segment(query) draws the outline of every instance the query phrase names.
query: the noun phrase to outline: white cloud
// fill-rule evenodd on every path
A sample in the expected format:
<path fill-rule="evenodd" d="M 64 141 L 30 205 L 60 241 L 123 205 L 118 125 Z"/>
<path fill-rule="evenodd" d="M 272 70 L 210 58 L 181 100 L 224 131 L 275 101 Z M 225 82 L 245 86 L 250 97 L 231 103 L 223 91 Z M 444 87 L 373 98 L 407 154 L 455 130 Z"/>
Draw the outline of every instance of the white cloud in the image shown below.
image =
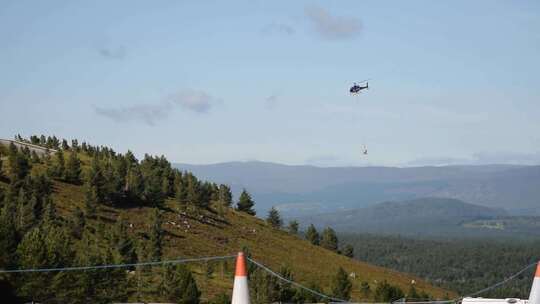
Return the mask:
<path fill-rule="evenodd" d="M 194 90 L 184 90 L 172 95 L 170 98 L 171 101 L 176 104 L 187 110 L 192 111 L 199 113 L 207 113 L 215 105 L 222 101 L 202 91 Z"/>
<path fill-rule="evenodd" d="M 144 104 L 115 108 L 95 107 L 94 109 L 96 114 L 103 116 L 117 122 L 141 122 L 153 126 L 160 120 L 165 119 L 170 113 L 172 107 L 170 103 L 163 103 L 154 105 L 148 104 Z"/>
<path fill-rule="evenodd" d="M 353 17 L 335 16 L 331 15 L 329 11 L 321 7 L 315 6 L 309 6 L 305 8 L 305 14 L 314 26 L 315 30 L 322 38 L 334 40 L 352 38 L 360 34 L 362 27 L 361 21 L 357 18 Z"/>

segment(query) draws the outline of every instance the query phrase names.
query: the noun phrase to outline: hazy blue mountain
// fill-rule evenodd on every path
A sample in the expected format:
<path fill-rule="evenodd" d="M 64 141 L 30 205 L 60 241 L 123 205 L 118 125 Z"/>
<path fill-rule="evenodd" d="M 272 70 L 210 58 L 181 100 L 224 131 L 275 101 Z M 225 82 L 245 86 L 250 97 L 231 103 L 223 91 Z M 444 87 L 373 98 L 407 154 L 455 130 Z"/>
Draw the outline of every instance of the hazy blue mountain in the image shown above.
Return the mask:
<path fill-rule="evenodd" d="M 510 216 L 506 210 L 475 205 L 454 199 L 438 198 L 422 198 L 401 202 L 384 202 L 363 208 L 298 218 L 303 227 L 312 223 L 321 228 L 329 226 L 340 232 L 355 233 L 396 234 L 412 236 L 435 237 L 500 237 L 527 238 L 540 236 L 540 217 Z"/>
<path fill-rule="evenodd" d="M 234 162 L 205 165 L 176 164 L 176 167 L 191 171 L 203 178 L 217 182 L 230 184 L 236 194 L 243 188 L 247 188 L 252 194 L 257 203 L 256 207 L 259 214 L 264 214 L 271 206 L 275 206 L 287 216 L 301 216 L 360 208 L 387 201 L 399 201 L 425 197 L 453 198 L 483 206 L 506 209 L 512 212 L 524 214 L 540 214 L 540 166 L 491 165 L 473 166 L 409 167 L 405 168 L 385 167 L 336 167 L 324 168 L 312 166 L 294 166 L 254 161 L 252 162 Z"/>

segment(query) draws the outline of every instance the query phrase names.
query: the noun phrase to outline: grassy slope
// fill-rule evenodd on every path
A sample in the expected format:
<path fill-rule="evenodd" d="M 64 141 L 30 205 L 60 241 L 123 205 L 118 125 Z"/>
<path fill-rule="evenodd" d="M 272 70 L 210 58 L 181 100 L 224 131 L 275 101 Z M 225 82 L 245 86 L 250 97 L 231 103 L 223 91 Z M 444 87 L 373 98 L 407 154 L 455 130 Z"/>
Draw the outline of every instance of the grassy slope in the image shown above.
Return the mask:
<path fill-rule="evenodd" d="M 273 229 L 260 219 L 232 210 L 226 210 L 222 217 L 212 212 L 191 209 L 180 211 L 174 201 L 167 201 L 168 209 L 164 214 L 165 244 L 165 257 L 169 259 L 206 256 L 227 255 L 233 254 L 245 246 L 249 248 L 254 259 L 265 264 L 275 270 L 284 265 L 292 269 L 295 279 L 300 282 L 317 282 L 328 293 L 332 277 L 340 266 L 350 272 L 356 273 L 353 286 L 353 299 L 360 299 L 359 286 L 361 281 L 369 281 L 375 289 L 375 282 L 385 280 L 401 287 L 404 291 L 408 290 L 411 280 L 415 280 L 417 288 L 437 297 L 443 297 L 447 291 L 432 286 L 415 277 L 353 260 L 316 246 L 286 232 Z M 227 291 L 232 287 L 232 262 L 223 276 L 222 271 L 217 269 L 211 279 L 204 277 L 204 265 L 194 265 L 193 269 L 197 275 L 198 283 L 203 291 L 203 297 L 210 298 L 218 292 Z M 149 228 L 150 208 L 140 207 L 120 209 L 106 207 L 101 210 L 102 216 L 112 220 L 122 214 L 133 226 L 133 233 L 139 237 Z M 55 183 L 55 197 L 60 213 L 67 216 L 78 206 L 82 208 L 82 189 L 78 186 L 61 183 Z"/>
<path fill-rule="evenodd" d="M 166 230 L 164 255 L 166 259 L 234 254 L 246 245 L 249 249 L 254 259 L 277 271 L 283 264 L 291 269 L 296 281 L 303 283 L 314 282 L 323 287 L 323 292 L 330 293 L 331 280 L 340 266 L 349 272 L 354 272 L 352 299 L 361 300 L 359 289 L 360 282 L 368 280 L 373 291 L 376 283 L 385 280 L 407 291 L 412 280 L 416 281 L 416 288 L 439 298 L 443 297 L 447 294 L 452 297 L 454 293 L 432 286 L 413 276 L 353 260 L 316 246 L 289 233 L 271 228 L 263 220 L 229 209 L 221 216 L 214 212 L 193 209 L 181 210 L 174 201 L 169 200 L 164 215 L 164 229 Z M 194 264 L 190 266 L 195 274 L 203 299 L 209 299 L 221 292 L 231 293 L 233 277 L 233 264 L 230 260 L 226 269 L 221 266 L 216 267 L 214 274 L 208 278 L 205 274 L 206 265 Z M 149 228 L 151 208 L 143 207 L 122 208 L 102 207 L 99 212 L 106 225 L 112 225 L 117 217 L 123 215 L 133 226 L 131 233 L 138 239 L 143 238 Z M 53 197 L 60 215 L 70 217 L 77 206 L 83 209 L 83 192 L 80 186 L 55 181 Z M 83 162 L 87 164 L 88 159 L 82 155 Z M 42 169 L 35 166 L 34 170 Z"/>

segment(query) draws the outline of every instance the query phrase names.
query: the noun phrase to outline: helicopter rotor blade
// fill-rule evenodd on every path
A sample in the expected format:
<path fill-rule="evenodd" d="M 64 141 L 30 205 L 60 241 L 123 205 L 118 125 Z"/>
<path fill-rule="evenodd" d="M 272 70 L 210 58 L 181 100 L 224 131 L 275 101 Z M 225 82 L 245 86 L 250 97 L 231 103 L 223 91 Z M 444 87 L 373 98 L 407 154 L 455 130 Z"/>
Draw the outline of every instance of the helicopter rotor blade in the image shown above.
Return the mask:
<path fill-rule="evenodd" d="M 363 83 L 371 80 L 372 79 L 368 79 L 364 80 L 357 83 Z"/>

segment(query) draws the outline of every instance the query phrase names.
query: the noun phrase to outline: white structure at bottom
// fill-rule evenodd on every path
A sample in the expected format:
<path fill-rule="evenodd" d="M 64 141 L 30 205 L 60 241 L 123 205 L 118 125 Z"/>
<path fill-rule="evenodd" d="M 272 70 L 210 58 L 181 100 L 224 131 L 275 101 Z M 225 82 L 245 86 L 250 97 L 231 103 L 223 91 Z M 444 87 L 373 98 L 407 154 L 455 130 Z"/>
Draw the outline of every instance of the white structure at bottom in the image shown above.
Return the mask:
<path fill-rule="evenodd" d="M 236 261 L 236 267 L 235 274 L 233 291 L 232 296 L 232 300 L 231 304 L 250 304 L 249 290 L 248 283 L 246 263 L 245 257 L 243 252 L 239 252 Z"/>
<path fill-rule="evenodd" d="M 527 299 L 520 299 L 512 298 L 502 299 L 480 298 L 465 298 L 462 300 L 462 304 L 540 304 L 540 262 L 539 262 L 536 270 L 528 301 Z"/>

